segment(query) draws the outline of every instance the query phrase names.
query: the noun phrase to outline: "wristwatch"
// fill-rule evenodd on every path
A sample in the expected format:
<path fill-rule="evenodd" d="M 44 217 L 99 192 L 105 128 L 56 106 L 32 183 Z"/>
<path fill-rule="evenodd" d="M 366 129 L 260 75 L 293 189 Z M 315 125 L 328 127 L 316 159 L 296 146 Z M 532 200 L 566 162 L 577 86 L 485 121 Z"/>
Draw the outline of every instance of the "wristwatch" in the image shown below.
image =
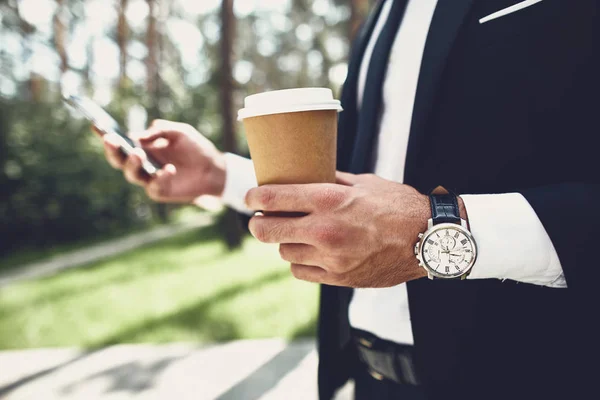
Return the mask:
<path fill-rule="evenodd" d="M 415 254 L 420 264 L 427 272 L 429 279 L 466 279 L 475 264 L 477 257 L 477 246 L 465 220 L 461 220 L 457 197 L 451 194 L 433 194 L 429 196 L 431 204 L 432 217 L 428 222 L 428 230 L 424 233 L 419 234 L 419 240 L 415 246 Z"/>

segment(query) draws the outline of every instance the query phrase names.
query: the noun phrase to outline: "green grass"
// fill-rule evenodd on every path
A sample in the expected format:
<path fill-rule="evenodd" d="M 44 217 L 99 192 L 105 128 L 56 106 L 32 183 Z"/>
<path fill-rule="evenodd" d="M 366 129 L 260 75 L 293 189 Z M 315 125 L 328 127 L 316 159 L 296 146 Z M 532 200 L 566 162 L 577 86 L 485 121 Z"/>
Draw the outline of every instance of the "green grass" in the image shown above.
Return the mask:
<path fill-rule="evenodd" d="M 290 339 L 314 334 L 318 292 L 318 286 L 294 280 L 286 264 L 278 258 L 277 246 L 264 245 L 248 237 L 240 251 L 228 252 L 210 228 L 176 237 L 84 268 L 68 271 L 52 277 L 16 284 L 0 289 L 0 349 L 70 346 L 93 348 L 119 343 L 203 342 L 223 341 L 248 338 L 281 337 Z"/>

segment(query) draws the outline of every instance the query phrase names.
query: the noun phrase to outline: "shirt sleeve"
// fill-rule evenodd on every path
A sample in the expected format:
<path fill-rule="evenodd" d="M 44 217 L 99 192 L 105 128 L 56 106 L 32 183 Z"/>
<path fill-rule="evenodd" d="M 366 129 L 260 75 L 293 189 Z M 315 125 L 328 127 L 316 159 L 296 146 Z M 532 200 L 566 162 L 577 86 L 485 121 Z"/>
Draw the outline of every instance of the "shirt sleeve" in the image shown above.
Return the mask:
<path fill-rule="evenodd" d="M 566 288 L 567 284 L 561 264 L 553 244 L 537 215 L 526 199 L 519 193 L 480 195 L 461 195 L 468 213 L 470 228 L 478 247 L 478 258 L 468 279 L 507 279 L 525 283 L 556 288 Z"/>
<path fill-rule="evenodd" d="M 257 186 L 257 182 L 253 164 L 251 160 L 231 153 L 225 153 L 226 171 L 226 176 L 224 190 L 221 199 L 223 203 L 241 213 L 249 215 L 253 214 L 253 211 L 248 209 L 245 204 L 245 196 L 249 190 Z"/>

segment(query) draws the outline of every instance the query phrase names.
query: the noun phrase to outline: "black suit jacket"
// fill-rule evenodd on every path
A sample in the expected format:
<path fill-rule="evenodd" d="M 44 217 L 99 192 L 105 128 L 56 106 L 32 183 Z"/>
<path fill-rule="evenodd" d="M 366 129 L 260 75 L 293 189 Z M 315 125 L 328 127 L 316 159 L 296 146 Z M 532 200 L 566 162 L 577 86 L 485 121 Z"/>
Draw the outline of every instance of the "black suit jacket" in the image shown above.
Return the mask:
<path fill-rule="evenodd" d="M 434 399 L 475 398 L 597 398 L 598 346 L 598 304 L 600 229 L 600 184 L 599 171 L 600 128 L 598 100 L 600 85 L 598 0 L 546 0 L 518 12 L 481 25 L 478 19 L 514 4 L 520 0 L 439 0 L 427 41 L 416 98 L 406 164 L 405 182 L 425 193 L 440 184 L 460 194 L 522 192 L 540 218 L 557 251 L 567 279 L 568 289 L 557 289 L 501 280 L 436 281 L 422 280 L 407 283 L 418 370 L 427 391 Z M 319 331 L 319 387 L 321 399 L 330 399 L 337 388 L 347 381 L 358 361 L 350 341 L 348 310 L 352 289 L 322 286 Z M 355 44 L 342 99 L 344 110 L 339 119 L 338 169 L 357 173 L 370 172 L 366 166 L 351 165 L 354 152 L 371 152 L 372 148 L 356 148 L 357 124 L 356 90 L 359 65 L 377 14 L 375 10 Z"/>

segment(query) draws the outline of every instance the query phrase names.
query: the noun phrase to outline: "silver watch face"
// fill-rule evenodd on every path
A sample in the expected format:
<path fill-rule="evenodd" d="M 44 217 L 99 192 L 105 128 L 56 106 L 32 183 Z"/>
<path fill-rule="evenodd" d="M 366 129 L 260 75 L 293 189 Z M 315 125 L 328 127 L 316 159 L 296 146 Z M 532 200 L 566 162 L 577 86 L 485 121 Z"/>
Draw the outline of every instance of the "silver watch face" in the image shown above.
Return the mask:
<path fill-rule="evenodd" d="M 420 259 L 426 269 L 434 276 L 440 278 L 456 278 L 465 275 L 474 265 L 477 255 L 477 250 L 475 241 L 469 231 L 459 225 L 453 224 L 439 224 L 430 229 L 422 239 L 420 249 Z"/>

